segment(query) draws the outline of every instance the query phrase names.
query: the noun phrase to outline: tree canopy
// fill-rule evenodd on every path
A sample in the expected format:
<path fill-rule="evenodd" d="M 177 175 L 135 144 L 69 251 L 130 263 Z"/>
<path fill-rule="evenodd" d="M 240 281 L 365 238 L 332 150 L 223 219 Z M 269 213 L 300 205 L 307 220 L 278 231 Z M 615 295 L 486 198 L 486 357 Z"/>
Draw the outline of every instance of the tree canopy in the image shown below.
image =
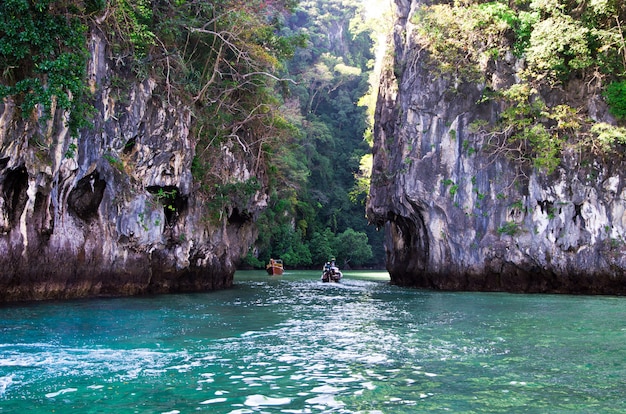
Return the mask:
<path fill-rule="evenodd" d="M 549 173 L 558 167 L 563 149 L 578 148 L 579 152 L 610 157 L 621 152 L 620 147 L 626 140 L 623 127 L 626 96 L 622 93 L 626 84 L 626 45 L 624 34 L 626 7 L 620 0 L 525 0 L 513 2 L 468 0 L 441 4 L 422 4 L 411 18 L 417 26 L 418 41 L 429 51 L 434 70 L 463 82 L 475 82 L 483 87 L 483 102 L 496 101 L 505 107 L 496 123 L 478 121 L 473 125 L 476 131 L 488 137 L 493 150 Z M 492 84 L 488 77 L 489 69 L 506 60 L 508 55 L 523 59 L 523 70 L 519 71 L 519 82 L 506 87 Z M 603 95 L 618 123 L 607 124 L 600 119 L 591 119 L 577 95 L 582 89 L 589 95 Z M 548 103 L 545 96 L 565 96 Z"/>
<path fill-rule="evenodd" d="M 369 153 L 369 146 L 364 138 L 370 125 L 368 108 L 359 104 L 364 96 L 372 92 L 369 80 L 373 67 L 373 29 L 363 17 L 363 2 L 351 0 L 331 0 L 327 1 L 302 1 L 286 21 L 287 26 L 282 33 L 305 33 L 307 37 L 306 47 L 298 48 L 293 58 L 287 62 L 283 76 L 295 79 L 285 105 L 292 109 L 290 120 L 299 130 L 297 142 L 287 157 L 304 172 L 298 186 L 293 188 L 279 188 L 260 228 L 263 235 L 257 244 L 259 258 L 266 262 L 271 257 L 287 257 L 293 261 L 296 243 L 302 244 L 293 266 L 317 266 L 333 257 L 344 258 L 345 264 L 356 266 L 383 266 L 382 235 L 367 225 L 363 208 L 368 186 L 359 183 L 362 158 Z M 345 254 L 342 243 L 348 239 L 361 249 L 352 256 Z M 280 242 L 279 238 L 290 238 L 289 247 Z M 281 214 L 280 210 L 286 208 L 285 203 L 289 204 L 289 214 Z M 286 235 L 285 230 L 294 234 Z"/>

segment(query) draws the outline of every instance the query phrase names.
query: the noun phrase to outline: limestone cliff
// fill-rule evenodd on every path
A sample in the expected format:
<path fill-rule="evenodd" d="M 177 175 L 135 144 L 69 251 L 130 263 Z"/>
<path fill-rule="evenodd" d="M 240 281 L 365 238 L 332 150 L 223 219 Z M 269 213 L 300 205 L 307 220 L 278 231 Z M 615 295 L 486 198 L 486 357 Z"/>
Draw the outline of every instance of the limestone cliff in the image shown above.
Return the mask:
<path fill-rule="evenodd" d="M 96 111 L 92 127 L 81 132 L 78 139 L 71 138 L 65 123 L 66 114 L 58 111 L 46 122 L 35 115 L 24 121 L 13 100 L 6 99 L 0 106 L 0 301 L 203 290 L 231 286 L 236 263 L 257 237 L 253 219 L 266 202 L 262 191 L 252 196 L 244 214 L 240 211 L 226 211 L 219 220 L 207 220 L 207 206 L 191 174 L 192 161 L 195 153 L 195 141 L 190 132 L 193 121 L 189 107 L 167 94 L 163 86 L 151 79 L 139 82 L 124 74 L 124 68 L 111 59 L 107 44 L 94 31 L 89 42 L 90 57 L 89 72 Z M 232 181 L 246 181 L 251 175 L 247 162 L 225 142 L 220 149 L 221 168 Z M 123 86 L 114 86 L 121 78 Z"/>
<path fill-rule="evenodd" d="M 573 151 L 564 151 L 559 167 L 549 174 L 535 168 L 522 168 L 506 156 L 486 151 L 487 141 L 468 126 L 477 119 L 494 120 L 501 109 L 496 103 L 480 103 L 484 85 L 468 83 L 454 84 L 454 79 L 437 75 L 428 61 L 427 51 L 416 43 L 411 16 L 420 1 L 396 0 L 396 22 L 385 71 L 382 76 L 375 121 L 374 164 L 368 214 L 369 220 L 386 231 L 387 266 L 394 284 L 455 290 L 496 290 L 534 292 L 626 293 L 625 239 L 626 235 L 626 191 L 622 158 L 580 160 L 585 156 Z M 613 123 L 601 96 L 582 85 L 569 84 L 562 96 L 545 97 L 552 100 L 566 98 L 583 100 L 587 117 Z M 489 68 L 493 84 L 512 84 L 522 63 L 512 56 L 505 56 Z"/>

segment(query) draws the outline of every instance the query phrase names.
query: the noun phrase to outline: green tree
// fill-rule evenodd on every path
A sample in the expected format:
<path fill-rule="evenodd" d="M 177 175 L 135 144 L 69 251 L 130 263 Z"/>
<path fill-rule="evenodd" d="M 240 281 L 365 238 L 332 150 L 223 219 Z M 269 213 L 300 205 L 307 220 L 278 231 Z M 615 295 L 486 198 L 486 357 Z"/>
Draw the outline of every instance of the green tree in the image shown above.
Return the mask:
<path fill-rule="evenodd" d="M 336 250 L 332 247 L 336 245 L 335 235 L 328 227 L 321 232 L 315 232 L 311 238 L 309 243 L 312 260 L 314 264 L 324 263 L 337 255 Z"/>
<path fill-rule="evenodd" d="M 357 232 L 350 228 L 336 236 L 336 243 L 337 257 L 344 267 L 353 266 L 359 266 L 367 262 L 372 256 L 372 249 L 368 242 L 367 234 L 363 232 Z"/>
<path fill-rule="evenodd" d="M 260 226 L 284 223 L 297 230 L 311 254 L 312 265 L 316 267 L 337 253 L 333 248 L 336 235 L 349 229 L 361 232 L 375 231 L 367 225 L 364 209 L 365 194 L 350 195 L 356 185 L 356 176 L 361 166 L 360 159 L 370 150 L 364 136 L 369 126 L 367 108 L 358 104 L 369 90 L 369 77 L 373 64 L 371 30 L 362 20 L 362 3 L 351 0 L 339 0 L 323 1 L 302 1 L 287 21 L 287 27 L 282 31 L 288 35 L 303 30 L 308 34 L 306 47 L 297 49 L 293 58 L 287 62 L 283 76 L 293 78 L 297 83 L 288 85 L 292 96 L 282 107 L 290 111 L 287 117 L 299 131 L 297 145 L 281 147 L 301 173 L 296 186 L 276 187 L 276 195 L 283 201 L 270 204 L 272 220 L 263 221 Z M 264 229 L 257 243 L 262 257 L 268 251 L 276 252 L 283 241 L 264 236 L 273 232 L 269 229 Z M 379 243 L 377 265 L 382 263 L 382 243 Z M 282 214 L 278 211 L 284 203 L 291 205 Z M 381 237 L 372 239 L 381 242 Z"/>

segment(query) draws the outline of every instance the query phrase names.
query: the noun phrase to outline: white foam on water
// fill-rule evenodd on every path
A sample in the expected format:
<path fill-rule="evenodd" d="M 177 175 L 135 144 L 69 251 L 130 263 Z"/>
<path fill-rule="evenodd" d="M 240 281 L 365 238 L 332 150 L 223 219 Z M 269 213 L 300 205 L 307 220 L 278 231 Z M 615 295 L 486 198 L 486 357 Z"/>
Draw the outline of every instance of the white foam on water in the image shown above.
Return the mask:
<path fill-rule="evenodd" d="M 10 353 L 8 358 L 0 358 L 0 367 L 31 367 L 44 366 L 48 364 L 52 364 L 56 362 L 52 355 L 47 352 L 31 354 Z M 39 355 L 43 355 L 42 356 L 38 358 Z"/>
<path fill-rule="evenodd" d="M 0 357 L 0 366 L 13 366 L 39 370 L 43 371 L 26 379 L 25 384 L 38 381 L 46 381 L 56 378 L 62 371 L 66 376 L 77 375 L 82 375 L 94 378 L 101 378 L 106 381 L 120 380 L 127 381 L 143 376 L 155 377 L 163 374 L 170 364 L 175 361 L 187 361 L 191 358 L 184 352 L 174 352 L 163 348 L 156 350 L 140 348 L 127 350 L 104 348 L 84 348 L 62 347 L 55 344 L 25 344 L 15 352 L 8 352 Z M 0 381 L 0 396 L 2 385 Z"/>
<path fill-rule="evenodd" d="M 268 366 L 272 364 L 269 362 L 255 362 L 250 365 L 255 366 Z"/>
<path fill-rule="evenodd" d="M 177 365 L 169 367 L 166 369 L 174 370 L 179 371 L 177 372 L 183 373 L 187 372 L 193 368 L 196 367 L 201 366 L 201 365 L 200 361 L 193 361 L 193 362 L 185 364 Z"/>
<path fill-rule="evenodd" d="M 60 395 L 67 394 L 65 393 L 75 392 L 79 390 L 76 388 L 65 388 L 67 389 L 58 390 L 60 391 L 45 394 L 46 397 L 49 398 L 54 398 Z"/>
<path fill-rule="evenodd" d="M 10 375 L 8 376 L 0 377 L 0 397 L 2 397 L 6 391 L 6 390 L 13 382 L 14 375 Z"/>
<path fill-rule="evenodd" d="M 270 380 L 283 378 L 283 376 L 268 375 L 264 375 L 260 377 L 261 379 L 266 381 Z"/>
<path fill-rule="evenodd" d="M 361 357 L 357 359 L 361 362 L 369 364 L 381 364 L 386 363 L 393 362 L 393 360 L 391 360 L 384 355 L 377 355 L 373 354 L 375 355 L 365 356 L 366 357 L 361 356 Z"/>
<path fill-rule="evenodd" d="M 87 387 L 89 389 L 96 390 L 104 388 L 104 386 L 102 385 L 91 385 Z"/>
<path fill-rule="evenodd" d="M 301 358 L 292 355 L 286 354 L 288 355 L 282 355 L 277 358 L 278 361 L 281 362 L 294 362 L 299 360 Z"/>
<path fill-rule="evenodd" d="M 197 389 L 201 389 L 201 384 L 208 383 L 212 383 L 215 381 L 213 377 L 216 374 L 212 373 L 203 373 L 199 376 L 204 379 L 202 379 L 197 381 L 199 388 Z"/>
<path fill-rule="evenodd" d="M 358 374 L 343 378 L 330 378 L 325 381 L 326 382 L 332 384 L 341 384 L 362 381 L 365 379 L 362 374 Z"/>
<path fill-rule="evenodd" d="M 253 395 L 247 397 L 244 403 L 246 406 L 257 407 L 262 406 L 266 406 L 271 405 L 269 406 L 282 405 L 288 404 L 291 402 L 291 398 L 286 397 L 282 398 L 276 398 L 264 396 L 264 395 L 257 394 Z"/>
<path fill-rule="evenodd" d="M 248 387 L 261 386 L 263 385 L 259 378 L 255 377 L 251 377 L 247 378 L 243 378 L 242 380 Z"/>
<path fill-rule="evenodd" d="M 364 386 L 362 387 L 368 390 L 372 390 L 376 389 L 376 386 L 371 381 L 369 382 L 365 382 L 360 385 Z"/>
<path fill-rule="evenodd" d="M 369 369 L 365 371 L 367 373 L 369 377 L 371 377 L 375 378 L 379 380 L 383 380 L 387 379 L 387 377 L 376 372 L 370 369 Z"/>
<path fill-rule="evenodd" d="M 314 405 L 319 405 L 323 407 L 338 408 L 344 406 L 345 404 L 341 402 L 336 400 L 333 395 L 329 394 L 324 394 L 307 400 L 306 399 L 306 403 Z"/>
<path fill-rule="evenodd" d="M 152 375 L 159 375 L 164 373 L 168 371 L 165 369 L 146 369 L 145 368 L 144 373 Z"/>
<path fill-rule="evenodd" d="M 204 401 L 199 404 L 204 405 L 225 402 L 227 401 L 227 398 L 223 398 L 215 398 L 207 400 Z"/>
<path fill-rule="evenodd" d="M 163 412 L 160 414 L 180 414 L 180 411 L 178 410 L 171 410 L 173 411 Z"/>
<path fill-rule="evenodd" d="M 328 394 L 333 394 L 346 389 L 347 388 L 339 388 L 328 385 L 324 385 L 322 386 L 316 387 L 311 390 L 311 392 L 315 393 Z"/>

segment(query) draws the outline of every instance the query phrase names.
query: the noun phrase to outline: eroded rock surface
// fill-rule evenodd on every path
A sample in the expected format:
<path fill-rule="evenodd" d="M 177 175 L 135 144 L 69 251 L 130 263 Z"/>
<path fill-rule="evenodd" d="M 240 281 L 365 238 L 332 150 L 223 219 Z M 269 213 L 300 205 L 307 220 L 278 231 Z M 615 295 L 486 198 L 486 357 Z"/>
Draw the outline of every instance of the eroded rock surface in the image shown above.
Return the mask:
<path fill-rule="evenodd" d="M 468 127 L 477 118 L 496 119 L 499 108 L 494 104 L 480 104 L 481 86 L 469 84 L 455 85 L 431 71 L 423 55 L 427 52 L 415 44 L 410 16 L 418 1 L 396 0 L 397 17 L 392 45 L 394 49 L 382 78 L 375 123 L 374 166 L 368 212 L 369 220 L 386 231 L 387 266 L 393 282 L 402 285 L 455 290 L 501 290 L 523 292 L 626 293 L 626 288 L 626 190 L 621 159 L 608 162 L 598 160 L 582 167 L 579 154 L 564 153 L 559 169 L 549 175 L 530 168 L 520 175 L 517 165 L 504 156 L 493 156 L 482 150 L 488 144 Z M 599 121 L 613 122 L 598 95 L 583 96 L 589 117 Z M 514 82 L 519 63 L 511 55 L 492 75 L 501 84 Z"/>
<path fill-rule="evenodd" d="M 6 301 L 218 289 L 231 286 L 236 263 L 256 238 L 253 218 L 267 203 L 262 191 L 253 196 L 246 215 L 225 213 L 219 222 L 207 220 L 207 205 L 192 178 L 191 169 L 196 144 L 190 133 L 192 119 L 190 109 L 169 95 L 151 78 L 140 83 L 128 81 L 123 88 L 110 86 L 112 77 L 123 78 L 114 62 L 107 58 L 107 44 L 94 33 L 90 42 L 89 72 L 97 109 L 92 128 L 82 131 L 78 139 L 71 138 L 65 125 L 65 114 L 58 110 L 47 123 L 35 120 L 36 116 L 24 120 L 13 101 L 6 99 L 0 106 L 0 301 Z M 225 142 L 221 162 L 233 181 L 246 181 L 251 175 L 246 160 L 231 152 Z"/>

